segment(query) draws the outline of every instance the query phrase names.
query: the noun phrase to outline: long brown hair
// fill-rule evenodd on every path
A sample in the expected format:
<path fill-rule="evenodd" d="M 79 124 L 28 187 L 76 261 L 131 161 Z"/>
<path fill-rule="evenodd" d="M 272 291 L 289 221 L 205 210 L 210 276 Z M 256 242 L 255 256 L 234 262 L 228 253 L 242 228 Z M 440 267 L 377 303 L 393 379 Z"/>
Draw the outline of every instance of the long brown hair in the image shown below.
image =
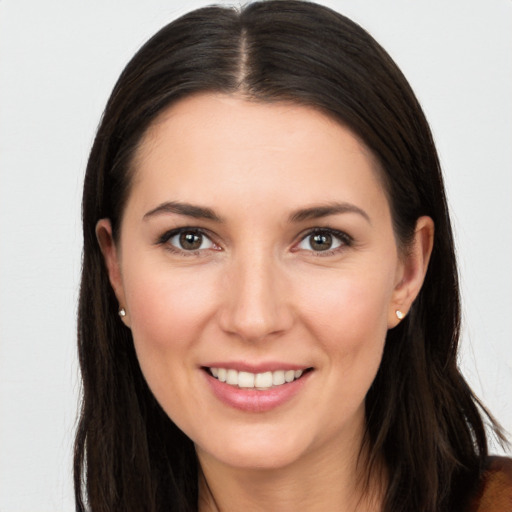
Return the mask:
<path fill-rule="evenodd" d="M 212 7 L 196 10 L 167 25 L 142 47 L 123 71 L 108 102 L 88 161 L 83 198 L 84 252 L 78 323 L 79 356 L 83 381 L 83 400 L 75 447 L 75 486 L 77 511 L 191 511 L 197 509 L 197 461 L 192 443 L 170 420 L 157 403 L 146 384 L 137 361 L 130 332 L 117 318 L 117 305 L 94 233 L 97 220 L 110 217 L 115 240 L 130 186 L 133 156 L 143 135 L 157 115 L 179 99 L 196 92 L 211 91 L 242 94 L 251 99 L 264 102 L 287 100 L 315 107 L 351 129 L 364 141 L 380 162 L 391 207 L 396 237 L 400 244 L 408 246 L 418 217 L 428 214 L 436 223 L 434 248 L 424 285 L 407 318 L 388 334 L 381 366 L 366 398 L 368 473 L 375 458 L 382 457 L 390 474 L 384 508 L 385 512 L 433 512 L 458 510 L 466 491 L 475 486 L 487 457 L 487 442 L 481 412 L 485 412 L 457 368 L 460 314 L 459 291 L 452 233 L 438 158 L 431 133 L 420 106 L 404 76 L 384 50 L 361 27 L 340 14 L 313 3 L 289 0 L 255 2 L 242 9 Z"/>

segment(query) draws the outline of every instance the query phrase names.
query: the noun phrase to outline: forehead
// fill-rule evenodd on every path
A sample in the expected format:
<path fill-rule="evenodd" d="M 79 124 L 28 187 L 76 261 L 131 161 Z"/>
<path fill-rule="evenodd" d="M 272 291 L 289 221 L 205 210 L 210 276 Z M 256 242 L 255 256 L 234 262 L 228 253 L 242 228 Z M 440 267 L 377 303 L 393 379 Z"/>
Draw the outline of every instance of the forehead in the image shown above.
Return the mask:
<path fill-rule="evenodd" d="M 152 149 L 164 140 L 166 144 L 173 140 L 177 145 L 186 142 L 184 138 L 199 138 L 203 144 L 210 142 L 215 143 L 241 142 L 242 137 L 245 146 L 263 144 L 268 149 L 279 144 L 286 150 L 285 142 L 292 147 L 306 138 L 309 146 L 316 146 L 319 150 L 335 136 L 337 145 L 342 145 L 345 151 L 363 152 L 377 167 L 377 163 L 371 152 L 360 139 L 341 123 L 316 108 L 288 101 L 269 102 L 247 99 L 238 95 L 233 95 L 210 93 L 199 93 L 181 100 L 166 109 L 151 123 L 142 140 L 136 155 L 136 162 L 140 164 Z M 230 131 L 230 140 L 222 140 L 223 136 Z M 348 134 L 341 140 L 337 135 L 342 132 Z M 206 133 L 208 138 L 203 138 Z"/>
<path fill-rule="evenodd" d="M 340 200 L 338 194 L 343 193 L 343 200 L 351 200 L 354 191 L 364 192 L 369 197 L 384 193 L 378 164 L 371 152 L 349 129 L 314 108 L 287 102 L 263 103 L 221 94 L 200 94 L 181 100 L 162 113 L 146 132 L 134 159 L 134 178 L 131 191 L 137 194 L 159 196 L 164 200 L 164 194 L 172 194 L 176 199 L 210 201 L 213 195 L 240 196 L 245 188 L 251 191 L 250 198 L 262 197 L 298 203 L 312 201 Z"/>

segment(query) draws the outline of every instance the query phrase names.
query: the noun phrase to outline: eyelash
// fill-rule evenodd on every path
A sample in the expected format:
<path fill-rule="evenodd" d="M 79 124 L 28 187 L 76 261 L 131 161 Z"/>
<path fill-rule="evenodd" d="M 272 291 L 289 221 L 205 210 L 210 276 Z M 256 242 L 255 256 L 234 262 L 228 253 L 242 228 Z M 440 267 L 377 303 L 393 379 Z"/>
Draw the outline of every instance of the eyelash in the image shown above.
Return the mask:
<path fill-rule="evenodd" d="M 324 227 L 326 228 L 314 228 L 301 235 L 300 241 L 294 247 L 305 241 L 310 237 L 317 235 L 329 235 L 341 242 L 339 246 L 332 249 L 321 251 L 307 250 L 316 257 L 326 257 L 338 254 L 347 248 L 352 246 L 354 242 L 353 238 L 345 232 L 330 228 Z M 302 249 L 296 248 L 295 251 L 298 251 Z"/>
<path fill-rule="evenodd" d="M 212 239 L 211 234 L 203 229 L 194 227 L 184 227 L 171 230 L 166 232 L 159 237 L 157 241 L 157 245 L 164 245 L 166 249 L 172 253 L 187 256 L 200 256 L 205 249 L 189 250 L 181 249 L 169 243 L 170 240 L 176 236 L 188 233 L 201 236 L 206 238 L 212 242 L 212 244 L 217 245 Z"/>
<path fill-rule="evenodd" d="M 339 241 L 341 244 L 333 249 L 328 249 L 321 251 L 317 251 L 305 249 L 316 257 L 325 257 L 337 254 L 347 248 L 352 246 L 354 241 L 352 237 L 346 233 L 332 228 L 317 228 L 309 229 L 306 233 L 301 235 L 299 242 L 296 243 L 292 249 L 294 253 L 303 249 L 296 247 L 308 239 L 306 238 L 318 235 L 328 235 Z M 203 229 L 194 227 L 184 227 L 171 230 L 166 232 L 159 237 L 157 241 L 157 245 L 164 245 L 167 250 L 175 254 L 190 256 L 199 256 L 206 249 L 189 250 L 181 249 L 169 243 L 172 238 L 184 234 L 188 233 L 204 237 L 211 241 L 212 244 L 218 247 L 216 243 L 213 241 L 212 236 L 209 232 Z"/>

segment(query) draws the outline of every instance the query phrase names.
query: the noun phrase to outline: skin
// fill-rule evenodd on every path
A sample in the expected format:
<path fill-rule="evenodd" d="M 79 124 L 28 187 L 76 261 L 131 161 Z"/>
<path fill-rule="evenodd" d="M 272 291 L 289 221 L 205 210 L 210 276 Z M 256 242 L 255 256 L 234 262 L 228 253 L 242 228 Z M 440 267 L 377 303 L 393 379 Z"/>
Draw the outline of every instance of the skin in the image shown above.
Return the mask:
<path fill-rule="evenodd" d="M 136 156 L 134 179 L 121 224 L 120 241 L 114 244 L 109 219 L 99 220 L 96 230 L 116 296 L 128 314 L 122 319 L 131 330 L 140 364 L 150 388 L 169 417 L 194 441 L 202 469 L 200 510 L 357 510 L 379 510 L 386 469 L 372 476 L 369 494 L 362 494 L 356 465 L 364 429 L 364 399 L 380 364 L 387 330 L 398 325 L 396 310 L 406 313 L 421 287 L 432 247 L 433 223 L 428 216 L 418 219 L 414 244 L 405 254 L 398 249 L 393 231 L 389 205 L 379 177 L 379 166 L 368 149 L 347 129 L 312 108 L 286 103 L 261 104 L 233 96 L 202 94 L 182 100 L 165 112 L 149 129 Z M 253 364 L 275 361 L 313 368 L 300 391 L 285 403 L 267 412 L 241 411 L 225 404 L 212 393 L 203 366 L 212 361 L 241 361 Z M 180 249 L 178 235 L 164 242 L 161 235 L 176 228 L 198 228 L 208 232 L 199 250 Z M 221 221 L 165 211 L 150 213 L 166 202 L 181 202 L 211 209 Z M 290 219 L 298 210 L 335 203 L 349 204 L 349 210 L 309 219 Z M 332 249 L 322 251 L 311 245 L 310 229 L 334 229 L 346 235 L 332 237 Z"/>

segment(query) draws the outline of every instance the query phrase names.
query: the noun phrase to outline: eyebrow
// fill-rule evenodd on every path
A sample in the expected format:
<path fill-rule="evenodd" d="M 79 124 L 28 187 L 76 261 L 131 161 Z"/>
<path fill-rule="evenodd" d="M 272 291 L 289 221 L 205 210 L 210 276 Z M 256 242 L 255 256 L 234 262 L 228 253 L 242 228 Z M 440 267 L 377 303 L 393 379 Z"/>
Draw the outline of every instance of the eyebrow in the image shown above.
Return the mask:
<path fill-rule="evenodd" d="M 151 217 L 161 214 L 177 214 L 199 219 L 206 219 L 218 222 L 222 222 L 222 219 L 217 215 L 216 215 L 212 209 L 206 207 L 202 207 L 186 203 L 173 201 L 169 202 L 165 202 L 159 205 L 145 214 L 143 218 L 145 220 Z"/>
<path fill-rule="evenodd" d="M 370 216 L 362 209 L 350 203 L 338 203 L 336 202 L 325 205 L 315 205 L 310 207 L 297 210 L 289 216 L 289 222 L 294 223 L 302 222 L 307 220 L 316 219 L 332 215 L 348 213 L 355 213 L 361 216 L 371 224 Z M 199 219 L 205 219 L 223 223 L 223 219 L 216 214 L 211 208 L 193 205 L 189 203 L 185 203 L 174 201 L 169 201 L 159 205 L 145 214 L 143 218 L 145 220 L 151 217 L 162 214 L 177 214 Z"/>
<path fill-rule="evenodd" d="M 348 213 L 354 213 L 362 216 L 371 225 L 371 221 L 369 215 L 362 209 L 350 203 L 341 202 L 343 203 L 334 202 L 324 205 L 316 205 L 306 208 L 297 210 L 290 215 L 289 222 L 302 222 L 306 220 L 316 219 L 332 215 Z"/>

